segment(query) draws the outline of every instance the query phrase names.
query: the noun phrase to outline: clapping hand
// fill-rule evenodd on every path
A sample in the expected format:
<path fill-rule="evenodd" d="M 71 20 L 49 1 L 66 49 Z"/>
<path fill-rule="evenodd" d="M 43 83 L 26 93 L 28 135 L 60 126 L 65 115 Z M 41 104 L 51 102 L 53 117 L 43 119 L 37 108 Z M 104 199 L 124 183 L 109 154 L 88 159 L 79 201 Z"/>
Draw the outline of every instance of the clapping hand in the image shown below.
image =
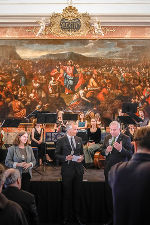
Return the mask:
<path fill-rule="evenodd" d="M 106 153 L 109 154 L 112 150 L 113 148 L 110 144 L 106 149 Z"/>
<path fill-rule="evenodd" d="M 116 150 L 121 151 L 122 149 L 122 140 L 120 143 L 116 142 L 114 142 L 114 145 L 113 145 Z"/>

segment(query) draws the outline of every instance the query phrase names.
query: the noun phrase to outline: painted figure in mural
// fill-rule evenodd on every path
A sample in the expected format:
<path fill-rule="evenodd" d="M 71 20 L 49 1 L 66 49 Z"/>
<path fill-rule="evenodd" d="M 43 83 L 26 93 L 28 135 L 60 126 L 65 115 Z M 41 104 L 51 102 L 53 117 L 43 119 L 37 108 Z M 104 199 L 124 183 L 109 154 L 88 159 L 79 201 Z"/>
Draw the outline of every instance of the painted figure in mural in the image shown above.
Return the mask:
<path fill-rule="evenodd" d="M 63 66 L 61 62 L 59 62 L 57 66 L 55 66 L 57 67 L 53 69 L 50 74 L 53 78 L 54 76 L 54 78 L 57 83 L 57 87 L 59 91 L 60 92 L 64 92 L 64 71 Z"/>
<path fill-rule="evenodd" d="M 143 93 L 143 97 L 142 102 L 147 101 L 150 105 L 150 85 L 148 81 L 146 84 L 145 90 L 144 88 Z"/>
<path fill-rule="evenodd" d="M 16 72 L 19 76 L 20 82 L 20 86 L 25 86 L 27 82 L 26 80 L 26 76 L 22 68 L 20 67 L 18 66 L 20 65 L 17 65 Z"/>
<path fill-rule="evenodd" d="M 89 104 L 90 106 L 91 102 L 86 96 L 88 92 L 87 87 L 84 87 L 84 89 L 81 89 L 79 92 L 75 93 L 71 102 L 69 105 L 69 109 L 74 110 L 80 110 L 85 111 L 88 107 L 89 109 Z"/>
<path fill-rule="evenodd" d="M 12 117 L 21 118 L 26 116 L 26 110 L 24 106 L 20 100 L 18 100 L 18 96 L 16 95 L 14 95 L 13 101 L 12 101 L 9 103 L 10 113 L 12 116 Z"/>
<path fill-rule="evenodd" d="M 85 84 L 86 80 L 84 78 L 83 74 L 83 70 L 81 66 L 80 67 L 78 63 L 76 66 L 77 71 L 76 78 L 76 82 L 77 84 L 75 86 L 75 91 L 80 91 L 78 90 L 82 88 L 81 87 Z"/>
<path fill-rule="evenodd" d="M 48 90 L 49 88 L 49 93 L 52 94 L 56 93 L 58 88 L 57 87 L 57 83 L 54 78 L 55 77 L 51 77 L 51 80 L 49 81 Z"/>
<path fill-rule="evenodd" d="M 35 35 L 38 36 L 40 35 L 43 34 L 44 31 L 46 26 L 46 18 L 42 18 L 40 22 L 39 20 L 40 28 L 37 34 Z"/>
<path fill-rule="evenodd" d="M 96 74 L 94 73 L 93 72 L 92 76 L 89 81 L 88 86 L 89 90 L 92 89 L 90 90 L 97 88 L 98 88 L 98 86 L 96 78 Z"/>
<path fill-rule="evenodd" d="M 77 83 L 75 76 L 77 74 L 77 70 L 75 66 L 74 67 L 73 62 L 74 61 L 70 60 L 67 62 L 67 66 L 64 67 L 64 80 L 65 92 L 66 94 L 73 93 L 74 91 L 75 86 Z"/>

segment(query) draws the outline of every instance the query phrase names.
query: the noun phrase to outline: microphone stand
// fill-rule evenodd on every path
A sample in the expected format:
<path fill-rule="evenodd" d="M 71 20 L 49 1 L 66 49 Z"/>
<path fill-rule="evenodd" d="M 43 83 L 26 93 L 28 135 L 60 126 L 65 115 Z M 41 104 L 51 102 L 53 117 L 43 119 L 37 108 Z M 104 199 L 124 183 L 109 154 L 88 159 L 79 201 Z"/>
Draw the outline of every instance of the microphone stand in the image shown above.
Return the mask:
<path fill-rule="evenodd" d="M 36 110 L 37 112 L 37 108 L 35 108 L 32 112 L 25 117 L 24 118 L 29 120 L 28 117 L 34 113 Z"/>

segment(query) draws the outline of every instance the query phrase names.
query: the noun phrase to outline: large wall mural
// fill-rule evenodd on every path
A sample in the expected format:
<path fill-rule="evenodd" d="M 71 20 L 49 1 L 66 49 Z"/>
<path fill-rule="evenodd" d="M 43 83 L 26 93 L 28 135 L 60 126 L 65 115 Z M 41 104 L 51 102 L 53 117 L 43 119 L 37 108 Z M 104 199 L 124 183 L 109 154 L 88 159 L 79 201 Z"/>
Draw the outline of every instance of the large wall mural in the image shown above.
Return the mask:
<path fill-rule="evenodd" d="M 45 40 L 0 40 L 0 120 L 9 117 L 26 117 L 36 109 L 39 110 L 53 112 L 57 110 L 63 110 L 75 112 L 82 111 L 86 112 L 91 109 L 100 112 L 102 116 L 104 112 L 109 111 L 114 115 L 121 106 L 123 102 L 137 102 L 139 107 L 148 107 L 150 103 L 150 40 L 128 40 L 118 39 L 84 40 Z"/>

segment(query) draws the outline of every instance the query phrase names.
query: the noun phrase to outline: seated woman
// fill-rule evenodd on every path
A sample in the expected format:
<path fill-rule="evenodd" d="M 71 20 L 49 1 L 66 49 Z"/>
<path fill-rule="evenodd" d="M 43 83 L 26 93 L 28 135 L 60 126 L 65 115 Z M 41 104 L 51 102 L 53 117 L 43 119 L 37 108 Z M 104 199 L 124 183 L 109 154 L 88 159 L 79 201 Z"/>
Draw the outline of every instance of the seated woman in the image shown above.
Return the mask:
<path fill-rule="evenodd" d="M 83 112 L 82 111 L 79 115 L 77 122 L 79 132 L 80 131 L 85 131 L 87 127 L 87 120 L 85 120 L 85 116 Z"/>
<path fill-rule="evenodd" d="M 55 132 L 66 132 L 66 126 L 63 121 L 63 113 L 65 112 L 61 111 L 58 111 L 57 115 L 57 119 L 55 124 L 54 127 Z"/>
<path fill-rule="evenodd" d="M 91 127 L 87 129 L 88 142 L 86 146 L 84 146 L 84 150 L 85 162 L 86 164 L 93 163 L 93 160 L 95 152 L 99 150 L 100 146 L 101 136 L 101 129 L 96 127 L 96 122 L 95 118 L 92 118 L 91 121 Z"/>
<path fill-rule="evenodd" d="M 82 138 L 82 141 L 84 145 L 86 144 L 88 140 L 87 137 L 87 120 L 85 120 L 85 116 L 83 112 L 81 112 L 78 117 L 78 119 L 76 123 L 77 123 L 78 127 L 78 131 L 77 136 Z"/>
<path fill-rule="evenodd" d="M 101 118 L 99 113 L 96 113 L 95 115 L 96 125 L 97 123 L 97 128 L 101 128 L 102 124 Z"/>
<path fill-rule="evenodd" d="M 31 146 L 33 147 L 37 147 L 38 149 L 38 153 L 39 165 L 42 165 L 42 162 L 45 154 L 47 162 L 51 162 L 52 160 L 46 152 L 46 148 L 45 150 L 46 147 L 44 141 L 43 143 L 44 134 L 44 130 L 45 129 L 41 128 L 41 124 L 38 124 L 36 121 L 36 119 L 33 124 L 34 128 L 32 128 L 31 137 Z"/>
<path fill-rule="evenodd" d="M 140 108 L 138 114 L 139 112 L 139 116 L 143 121 L 144 122 L 139 122 L 139 125 L 140 127 L 147 126 L 149 122 L 149 117 L 148 119 L 145 115 L 145 111 L 141 109 Z"/>
<path fill-rule="evenodd" d="M 29 191 L 30 180 L 32 176 L 32 169 L 34 165 L 35 167 L 36 162 L 32 148 L 28 145 L 28 136 L 27 132 L 23 131 L 22 131 L 18 133 L 13 143 L 13 146 L 12 146 L 8 148 L 8 152 L 5 161 L 5 165 L 10 168 L 15 168 L 19 169 L 20 172 L 22 177 L 22 189 L 25 190 Z"/>

